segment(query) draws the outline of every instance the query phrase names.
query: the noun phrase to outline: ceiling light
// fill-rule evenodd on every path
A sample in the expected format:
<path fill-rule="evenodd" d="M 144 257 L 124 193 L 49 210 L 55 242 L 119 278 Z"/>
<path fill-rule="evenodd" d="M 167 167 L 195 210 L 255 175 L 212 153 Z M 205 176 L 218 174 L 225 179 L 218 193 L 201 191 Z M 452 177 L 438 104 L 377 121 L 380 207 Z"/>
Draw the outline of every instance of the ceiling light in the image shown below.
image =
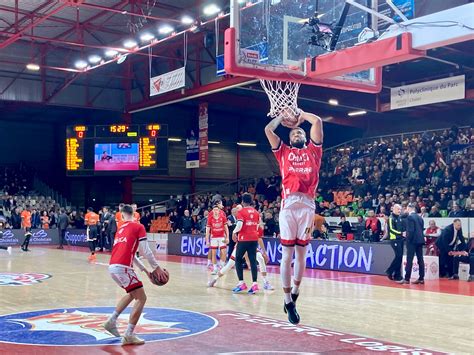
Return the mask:
<path fill-rule="evenodd" d="M 74 64 L 77 69 L 85 69 L 88 65 L 89 64 L 85 61 L 83 60 L 79 60 L 74 63 L 76 64 Z"/>
<path fill-rule="evenodd" d="M 258 145 L 255 143 L 239 142 L 237 142 L 237 145 L 242 146 L 252 147 L 256 147 Z"/>
<path fill-rule="evenodd" d="M 182 24 L 189 25 L 194 23 L 194 19 L 189 16 L 183 16 L 181 19 Z"/>
<path fill-rule="evenodd" d="M 32 63 L 30 63 L 26 65 L 26 67 L 28 70 L 35 71 L 39 71 L 40 67 L 38 64 Z"/>
<path fill-rule="evenodd" d="M 183 140 L 179 138 L 168 138 L 168 141 L 175 142 L 180 142 Z"/>
<path fill-rule="evenodd" d="M 120 55 L 117 60 L 117 64 L 122 64 L 127 58 L 127 54 L 122 54 L 124 55 Z"/>
<path fill-rule="evenodd" d="M 160 27 L 158 31 L 159 31 L 160 34 L 168 34 L 172 32 L 173 32 L 174 29 L 170 26 L 168 25 L 164 25 Z"/>
<path fill-rule="evenodd" d="M 106 50 L 105 55 L 105 56 L 109 57 L 113 57 L 117 55 L 118 53 L 118 51 L 113 49 L 108 49 L 110 50 Z"/>
<path fill-rule="evenodd" d="M 143 42 L 148 42 L 154 39 L 156 37 L 151 33 L 147 32 L 140 35 L 140 40 Z"/>
<path fill-rule="evenodd" d="M 219 144 L 222 142 L 216 141 L 208 141 L 208 144 Z"/>
<path fill-rule="evenodd" d="M 359 110 L 357 111 L 353 111 L 348 113 L 348 116 L 358 116 L 367 114 L 367 111 L 363 110 Z"/>
<path fill-rule="evenodd" d="M 339 104 L 338 100 L 334 99 L 330 99 L 329 101 L 328 99 L 328 103 L 331 105 L 336 106 Z"/>
<path fill-rule="evenodd" d="M 123 44 L 125 48 L 129 49 L 133 48 L 137 46 L 137 42 L 135 40 L 129 39 L 127 40 L 123 43 Z"/>
<path fill-rule="evenodd" d="M 96 55 L 90 55 L 88 59 L 91 64 L 95 64 L 99 63 L 102 59 L 100 56 Z"/>
<path fill-rule="evenodd" d="M 220 12 L 222 10 L 215 4 L 211 4 L 204 7 L 203 12 L 206 16 L 211 16 L 216 14 Z"/>

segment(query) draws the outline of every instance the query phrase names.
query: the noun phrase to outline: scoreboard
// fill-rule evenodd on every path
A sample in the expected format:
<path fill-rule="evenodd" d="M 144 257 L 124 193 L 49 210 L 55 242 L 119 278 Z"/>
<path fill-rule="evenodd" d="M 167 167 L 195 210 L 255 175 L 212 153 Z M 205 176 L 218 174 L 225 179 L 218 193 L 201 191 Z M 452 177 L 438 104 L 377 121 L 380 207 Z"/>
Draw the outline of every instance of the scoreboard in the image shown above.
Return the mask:
<path fill-rule="evenodd" d="M 66 130 L 66 170 L 68 176 L 119 175 L 163 175 L 168 174 L 168 126 L 155 123 L 149 124 L 123 124 L 101 125 L 84 125 L 68 126 Z"/>

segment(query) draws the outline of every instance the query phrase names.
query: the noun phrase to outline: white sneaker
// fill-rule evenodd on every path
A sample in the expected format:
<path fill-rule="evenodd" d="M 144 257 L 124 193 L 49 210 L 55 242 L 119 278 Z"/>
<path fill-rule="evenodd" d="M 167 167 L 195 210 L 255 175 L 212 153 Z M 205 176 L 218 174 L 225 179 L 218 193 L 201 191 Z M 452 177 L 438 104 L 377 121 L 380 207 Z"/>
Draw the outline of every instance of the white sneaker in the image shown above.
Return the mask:
<path fill-rule="evenodd" d="M 214 287 L 217 282 L 217 279 L 214 278 L 212 279 L 208 282 L 208 287 Z"/>
<path fill-rule="evenodd" d="M 11 255 L 12 253 L 12 248 L 10 245 L 7 249 L 8 254 Z"/>
<path fill-rule="evenodd" d="M 220 270 L 216 267 L 214 267 L 213 272 L 212 270 L 211 275 L 217 275 L 219 271 Z"/>
<path fill-rule="evenodd" d="M 269 281 L 265 281 L 264 284 L 264 290 L 274 290 L 274 288 L 270 283 Z"/>
<path fill-rule="evenodd" d="M 112 320 L 107 320 L 106 322 L 102 324 L 102 325 L 107 332 L 108 330 L 108 332 L 116 337 L 120 337 L 120 334 L 116 326 L 116 322 L 110 321 Z"/>
<path fill-rule="evenodd" d="M 146 341 L 142 339 L 133 334 L 128 336 L 123 336 L 122 341 L 122 345 L 143 345 L 145 342 Z"/>

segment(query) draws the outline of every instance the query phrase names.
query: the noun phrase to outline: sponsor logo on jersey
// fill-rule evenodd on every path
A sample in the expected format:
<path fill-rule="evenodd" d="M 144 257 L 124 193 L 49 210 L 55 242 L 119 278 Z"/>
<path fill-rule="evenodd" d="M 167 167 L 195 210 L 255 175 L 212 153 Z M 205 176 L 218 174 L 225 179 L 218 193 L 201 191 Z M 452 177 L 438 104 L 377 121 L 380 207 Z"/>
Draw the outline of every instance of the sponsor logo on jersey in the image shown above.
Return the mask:
<path fill-rule="evenodd" d="M 102 325 L 114 311 L 114 307 L 89 307 L 87 308 L 74 308 L 45 310 L 13 314 L 0 317 L 0 342 L 36 345 L 69 346 L 120 345 L 121 339 L 113 336 L 106 331 Z M 162 308 L 145 308 L 135 329 L 136 334 L 148 342 L 169 340 L 199 334 L 210 330 L 217 326 L 217 320 L 205 314 L 183 310 Z M 122 335 L 125 331 L 128 324 L 129 313 L 124 313 L 117 319 L 117 328 Z"/>
<path fill-rule="evenodd" d="M 51 278 L 52 276 L 48 274 L 38 273 L 0 273 L 0 286 L 26 286 L 41 283 L 41 281 Z"/>

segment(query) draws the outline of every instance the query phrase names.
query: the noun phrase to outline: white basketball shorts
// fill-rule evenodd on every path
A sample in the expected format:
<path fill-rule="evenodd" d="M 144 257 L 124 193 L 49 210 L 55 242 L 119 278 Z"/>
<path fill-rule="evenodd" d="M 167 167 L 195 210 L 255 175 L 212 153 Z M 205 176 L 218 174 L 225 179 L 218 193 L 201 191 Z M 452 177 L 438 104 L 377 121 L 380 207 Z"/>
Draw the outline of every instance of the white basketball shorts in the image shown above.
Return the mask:
<path fill-rule="evenodd" d="M 227 246 L 225 242 L 225 237 L 220 237 L 214 238 L 216 237 L 211 237 L 210 242 L 210 249 L 216 250 L 217 249 L 226 249 L 227 247 Z"/>
<path fill-rule="evenodd" d="M 109 266 L 109 272 L 113 280 L 128 293 L 137 289 L 144 286 L 138 277 L 133 268 L 118 264 L 113 264 Z"/>
<path fill-rule="evenodd" d="M 294 245 L 305 246 L 308 244 L 312 234 L 315 211 L 315 203 L 309 196 L 302 194 L 292 194 L 283 200 L 282 200 L 279 218 L 279 222 L 281 242 L 283 246 L 296 246 Z"/>

